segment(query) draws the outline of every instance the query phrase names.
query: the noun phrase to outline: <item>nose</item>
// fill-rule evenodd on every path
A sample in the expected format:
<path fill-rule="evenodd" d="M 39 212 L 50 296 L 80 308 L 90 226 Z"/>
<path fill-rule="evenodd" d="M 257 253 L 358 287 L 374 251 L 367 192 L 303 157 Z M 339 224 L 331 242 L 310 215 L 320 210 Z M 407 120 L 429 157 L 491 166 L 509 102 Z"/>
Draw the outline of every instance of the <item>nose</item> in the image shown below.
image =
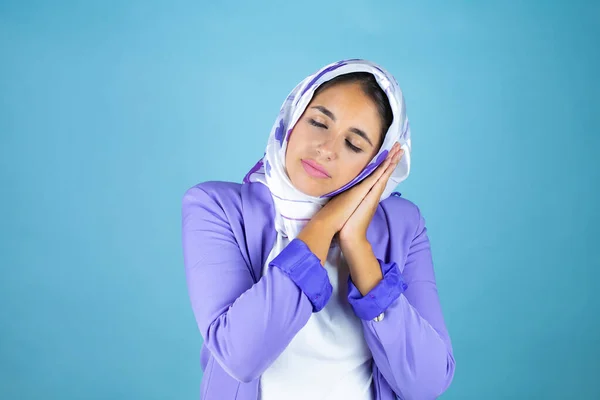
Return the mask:
<path fill-rule="evenodd" d="M 335 148 L 335 140 L 327 140 L 317 145 L 317 153 L 319 157 L 328 161 L 334 160 L 336 155 Z"/>

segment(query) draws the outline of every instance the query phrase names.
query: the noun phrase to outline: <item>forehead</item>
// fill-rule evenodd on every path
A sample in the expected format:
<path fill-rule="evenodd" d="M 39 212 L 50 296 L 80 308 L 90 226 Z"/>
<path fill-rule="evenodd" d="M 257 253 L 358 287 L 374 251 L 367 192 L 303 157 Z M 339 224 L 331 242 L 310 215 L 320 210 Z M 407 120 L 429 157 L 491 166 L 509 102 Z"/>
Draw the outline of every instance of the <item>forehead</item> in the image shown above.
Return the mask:
<path fill-rule="evenodd" d="M 311 99 L 309 106 L 313 106 L 317 103 L 326 103 L 330 106 L 336 108 L 338 112 L 351 111 L 347 109 L 352 109 L 354 112 L 358 110 L 371 111 L 377 111 L 377 107 L 373 101 L 363 90 L 359 83 L 345 83 L 341 84 L 338 84 L 325 88 Z"/>
<path fill-rule="evenodd" d="M 344 121 L 351 122 L 353 125 L 360 124 L 362 128 L 368 129 L 367 133 L 375 135 L 381 124 L 381 120 L 377 106 L 374 102 L 364 91 L 359 83 L 341 83 L 325 88 L 320 92 L 315 95 L 308 105 L 308 109 L 312 112 L 321 112 L 313 107 L 318 106 L 324 106 L 332 113 L 336 121 Z"/>

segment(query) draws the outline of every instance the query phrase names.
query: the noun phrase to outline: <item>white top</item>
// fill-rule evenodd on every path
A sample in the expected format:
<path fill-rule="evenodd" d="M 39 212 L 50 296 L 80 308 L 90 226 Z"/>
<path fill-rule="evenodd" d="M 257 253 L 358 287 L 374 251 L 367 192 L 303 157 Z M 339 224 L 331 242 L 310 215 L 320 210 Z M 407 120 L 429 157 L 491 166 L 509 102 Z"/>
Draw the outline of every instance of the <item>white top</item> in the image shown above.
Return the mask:
<path fill-rule="evenodd" d="M 306 325 L 300 330 L 287 347 L 266 371 L 261 375 L 258 400 L 304 400 L 308 399 L 331 400 L 374 400 L 371 390 L 372 374 L 372 355 L 364 339 L 361 321 L 354 313 L 347 299 L 347 281 L 349 273 L 347 265 L 338 247 L 337 251 L 330 251 L 325 265 L 333 290 L 331 297 L 325 307 L 320 311 L 312 314 Z M 288 242 L 287 238 L 281 238 L 282 242 L 275 246 L 263 268 L 262 275 L 266 272 L 273 255 L 278 253 Z"/>

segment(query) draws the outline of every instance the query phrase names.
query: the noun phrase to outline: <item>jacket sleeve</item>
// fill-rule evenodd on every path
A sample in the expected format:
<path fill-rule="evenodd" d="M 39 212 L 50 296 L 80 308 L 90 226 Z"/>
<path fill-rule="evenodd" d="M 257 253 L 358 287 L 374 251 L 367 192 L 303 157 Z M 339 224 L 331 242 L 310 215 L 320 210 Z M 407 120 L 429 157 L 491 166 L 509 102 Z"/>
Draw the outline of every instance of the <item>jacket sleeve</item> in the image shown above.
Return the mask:
<path fill-rule="evenodd" d="M 350 280 L 348 298 L 355 312 L 362 320 L 365 338 L 370 348 L 377 367 L 392 389 L 402 399 L 435 399 L 447 389 L 453 379 L 455 364 L 451 342 L 444 322 L 436 285 L 429 241 L 424 219 L 419 213 L 418 226 L 410 245 L 403 272 L 401 275 L 396 262 L 384 263 L 379 259 L 384 278 L 379 284 L 363 297 Z M 383 318 L 378 322 L 372 319 L 384 312 Z"/>
<path fill-rule="evenodd" d="M 255 283 L 231 228 L 226 214 L 217 201 L 197 185 L 186 192 L 182 202 L 182 242 L 187 285 L 191 303 L 197 323 L 205 344 L 220 365 L 233 377 L 242 382 L 249 382 L 259 377 L 288 345 L 296 334 L 307 322 L 312 312 L 317 311 L 327 302 L 331 292 L 326 270 L 320 266 L 318 258 L 300 241 L 290 243 L 270 264 L 266 274 Z"/>

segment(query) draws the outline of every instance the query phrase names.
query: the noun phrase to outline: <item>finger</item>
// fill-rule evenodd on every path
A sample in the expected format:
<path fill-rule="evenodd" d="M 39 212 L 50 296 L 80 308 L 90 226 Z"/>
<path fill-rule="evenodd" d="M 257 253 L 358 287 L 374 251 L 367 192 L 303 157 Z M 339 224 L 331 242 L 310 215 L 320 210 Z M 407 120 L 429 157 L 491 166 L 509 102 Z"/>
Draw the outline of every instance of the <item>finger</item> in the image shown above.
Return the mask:
<path fill-rule="evenodd" d="M 397 141 L 392 147 L 387 156 L 385 160 L 380 164 L 376 170 L 371 173 L 368 177 L 364 179 L 362 183 L 355 188 L 358 196 L 364 198 L 378 181 L 379 181 L 389 168 L 391 168 L 390 174 L 394 169 L 397 163 L 396 159 L 399 153 L 403 151 L 400 145 Z M 386 183 L 389 176 L 384 179 Z"/>
<path fill-rule="evenodd" d="M 395 157 L 395 162 L 396 166 L 402 158 L 404 154 L 404 150 L 403 149 L 399 149 Z"/>
<path fill-rule="evenodd" d="M 361 202 L 357 208 L 358 211 L 367 209 L 371 210 L 371 215 L 374 214 L 374 209 L 379 202 L 379 200 L 385 188 L 390 175 L 393 170 L 391 165 L 386 171 L 384 175 L 380 177 L 374 185 L 372 186 L 370 191 L 366 194 Z"/>
<path fill-rule="evenodd" d="M 392 160 L 389 157 L 376 168 L 368 177 L 364 179 L 364 185 L 369 189 L 376 183 L 383 174 L 390 164 Z"/>
<path fill-rule="evenodd" d="M 383 192 L 388 181 L 396 167 L 399 161 L 403 155 L 403 150 L 399 150 L 393 157 L 393 158 L 379 178 L 372 187 L 371 192 L 376 192 L 375 195 L 379 198 Z"/>
<path fill-rule="evenodd" d="M 382 175 L 374 185 L 372 190 L 374 189 L 377 191 L 382 192 L 378 194 L 380 195 L 382 193 L 397 164 L 397 163 L 392 162 L 384 172 Z"/>
<path fill-rule="evenodd" d="M 383 174 L 390 164 L 394 162 L 394 159 L 398 153 L 401 149 L 399 143 L 396 142 L 388 154 L 386 158 L 370 176 L 365 179 L 367 186 L 372 186 Z"/>
<path fill-rule="evenodd" d="M 373 186 L 385 173 L 390 167 L 394 169 L 403 153 L 403 149 L 401 149 L 400 144 L 396 142 L 390 151 L 388 155 L 384 161 L 368 178 L 370 185 L 367 186 Z"/>

